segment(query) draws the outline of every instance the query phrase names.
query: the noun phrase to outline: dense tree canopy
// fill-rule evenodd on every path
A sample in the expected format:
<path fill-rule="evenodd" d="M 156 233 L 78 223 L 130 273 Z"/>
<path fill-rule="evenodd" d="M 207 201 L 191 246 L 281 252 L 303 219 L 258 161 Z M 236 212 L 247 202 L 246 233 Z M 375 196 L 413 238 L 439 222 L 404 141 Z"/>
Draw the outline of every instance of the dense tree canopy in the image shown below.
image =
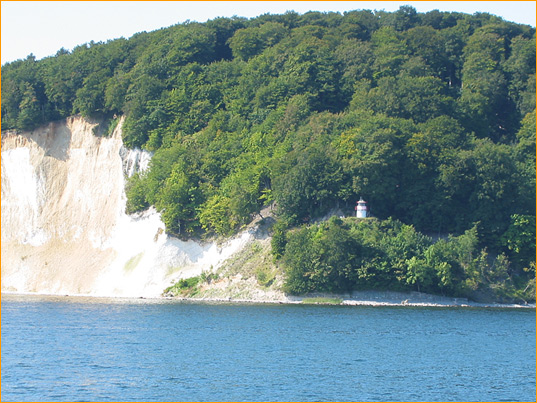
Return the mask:
<path fill-rule="evenodd" d="M 376 219 L 341 219 L 334 217 L 317 225 L 306 226 L 290 231 L 285 238 L 286 245 L 282 260 L 286 267 L 285 290 L 293 295 L 317 291 L 340 293 L 363 289 L 386 289 L 404 291 L 414 291 L 454 296 L 501 300 L 534 301 L 534 283 L 528 282 L 519 274 L 515 274 L 505 253 L 491 259 L 486 250 L 478 247 L 477 230 L 475 226 L 458 236 L 451 236 L 433 242 L 432 238 L 423 235 L 412 226 L 390 219 L 381 221 Z M 535 231 L 531 231 L 527 217 L 515 216 L 510 230 L 517 231 L 510 238 L 515 241 L 510 246 L 513 250 L 532 239 L 533 246 L 527 244 L 519 250 L 534 252 Z M 534 273 L 535 267 L 525 269 Z"/>
<path fill-rule="evenodd" d="M 373 215 L 381 219 L 393 217 L 421 232 L 459 236 L 474 228 L 476 242 L 495 254 L 504 253 L 512 260 L 512 270 L 522 275 L 535 259 L 524 250 L 534 235 L 527 227 L 535 213 L 535 29 L 483 13 L 472 15 L 434 11 L 423 14 L 406 5 L 395 13 L 363 11 L 272 15 L 268 14 L 253 19 L 219 18 L 203 24 L 190 22 L 107 42 L 82 44 L 70 51 L 61 48 L 55 56 L 36 61 L 34 55 L 2 66 L 2 129 L 30 130 L 42 124 L 76 114 L 108 121 L 118 115 L 125 115 L 124 142 L 128 147 L 141 147 L 154 152 L 150 171 L 132 178 L 127 188 L 129 213 L 154 205 L 160 212 L 169 232 L 185 237 L 205 231 L 229 236 L 249 221 L 262 207 L 275 202 L 281 240 L 286 238 L 284 227 L 306 224 L 337 206 L 349 214 L 359 196 L 368 201 Z M 439 291 L 450 288 L 450 279 L 460 274 L 434 262 L 435 257 L 446 253 L 444 244 L 422 246 L 416 258 L 408 257 L 401 282 Z M 373 250 L 362 242 L 340 267 L 327 258 L 303 265 L 327 265 L 331 285 L 325 289 L 352 287 L 372 277 L 381 285 L 384 271 L 372 275 L 364 260 Z M 321 258 L 328 248 L 341 258 L 353 240 L 335 225 L 312 244 Z M 289 240 L 288 248 L 308 240 L 312 235 L 304 229 Z M 285 254 L 280 242 L 278 256 Z M 342 244 L 334 244 L 335 233 Z"/>

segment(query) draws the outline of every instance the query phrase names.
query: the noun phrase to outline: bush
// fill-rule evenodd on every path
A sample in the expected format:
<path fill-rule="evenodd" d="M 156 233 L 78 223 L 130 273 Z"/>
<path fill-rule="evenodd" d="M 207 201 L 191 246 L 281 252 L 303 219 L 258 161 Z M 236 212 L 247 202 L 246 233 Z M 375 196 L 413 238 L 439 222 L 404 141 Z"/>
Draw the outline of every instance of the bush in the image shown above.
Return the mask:
<path fill-rule="evenodd" d="M 271 241 L 272 253 L 276 260 L 281 258 L 285 252 L 285 248 L 287 243 L 287 239 L 286 232 L 288 226 L 286 222 L 280 219 L 273 227 L 272 237 Z"/>
<path fill-rule="evenodd" d="M 263 266 L 257 268 L 255 272 L 258 283 L 260 285 L 264 287 L 268 287 L 269 286 L 274 282 L 276 274 L 275 272 L 267 267 Z"/>
<path fill-rule="evenodd" d="M 198 284 L 202 281 L 201 276 L 191 277 L 192 278 L 181 279 L 173 285 L 169 287 L 165 290 L 163 294 L 171 294 L 174 296 L 180 295 L 185 296 L 193 296 L 196 292 Z"/>

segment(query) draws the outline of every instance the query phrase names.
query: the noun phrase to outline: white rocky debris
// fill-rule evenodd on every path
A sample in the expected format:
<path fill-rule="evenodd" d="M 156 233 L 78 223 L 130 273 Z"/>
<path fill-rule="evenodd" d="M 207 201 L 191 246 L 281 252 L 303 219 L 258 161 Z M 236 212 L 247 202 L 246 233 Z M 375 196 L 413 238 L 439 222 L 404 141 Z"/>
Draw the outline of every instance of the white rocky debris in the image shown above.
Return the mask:
<path fill-rule="evenodd" d="M 153 154 L 148 151 L 139 149 L 138 148 L 133 150 L 122 146 L 119 151 L 119 153 L 123 163 L 123 171 L 125 176 L 129 178 L 133 176 L 134 174 L 139 172 L 142 173 L 148 170 L 150 161 Z"/>

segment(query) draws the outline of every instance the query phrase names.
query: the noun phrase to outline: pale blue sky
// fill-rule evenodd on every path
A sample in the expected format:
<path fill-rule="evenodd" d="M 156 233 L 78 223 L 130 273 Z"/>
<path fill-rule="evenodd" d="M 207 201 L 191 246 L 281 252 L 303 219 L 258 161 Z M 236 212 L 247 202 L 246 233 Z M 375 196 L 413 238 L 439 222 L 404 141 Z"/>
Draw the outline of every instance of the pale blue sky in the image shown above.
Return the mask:
<path fill-rule="evenodd" d="M 187 20 L 203 22 L 220 16 L 225 17 L 238 16 L 251 18 L 265 13 L 276 14 L 291 10 L 301 13 L 311 10 L 318 11 L 346 11 L 360 9 L 395 11 L 402 5 L 413 5 L 420 13 L 436 9 L 443 11 L 458 11 L 472 14 L 476 12 L 486 12 L 500 16 L 506 20 L 536 26 L 536 1 L 530 1 L 276 1 L 37 1 L 1 1 L 1 63 L 23 58 L 32 53 L 39 59 L 54 54 L 62 47 L 70 50 L 77 45 L 92 41 L 104 41 L 120 37 L 127 38 L 138 32 L 151 31 Z"/>

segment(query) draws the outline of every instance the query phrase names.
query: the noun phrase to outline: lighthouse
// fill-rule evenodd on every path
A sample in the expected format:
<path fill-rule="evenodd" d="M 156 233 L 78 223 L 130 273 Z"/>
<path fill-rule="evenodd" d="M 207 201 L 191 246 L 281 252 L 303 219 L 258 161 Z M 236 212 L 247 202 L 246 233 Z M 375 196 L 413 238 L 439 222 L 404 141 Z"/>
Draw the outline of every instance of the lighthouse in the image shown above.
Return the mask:
<path fill-rule="evenodd" d="M 361 218 L 366 218 L 367 216 L 367 204 L 361 197 L 359 201 L 357 201 L 357 204 L 355 208 L 356 212 L 356 217 Z"/>

